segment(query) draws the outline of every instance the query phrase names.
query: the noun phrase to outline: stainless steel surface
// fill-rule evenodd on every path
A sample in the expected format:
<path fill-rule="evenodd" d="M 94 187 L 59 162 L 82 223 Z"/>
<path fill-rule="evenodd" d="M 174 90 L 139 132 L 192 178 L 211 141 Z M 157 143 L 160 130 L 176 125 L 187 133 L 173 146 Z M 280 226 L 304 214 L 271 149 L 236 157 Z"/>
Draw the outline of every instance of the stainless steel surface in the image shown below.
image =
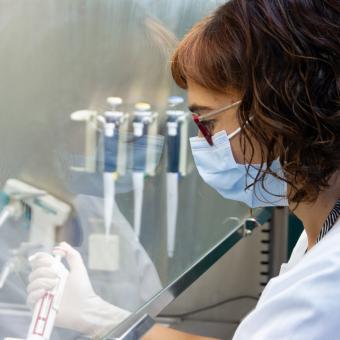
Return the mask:
<path fill-rule="evenodd" d="M 281 267 L 281 263 L 287 262 L 288 258 L 288 222 L 289 212 L 288 208 L 279 208 L 274 210 L 274 211 L 270 226 L 270 255 L 269 276 L 270 278 L 278 275 Z"/>

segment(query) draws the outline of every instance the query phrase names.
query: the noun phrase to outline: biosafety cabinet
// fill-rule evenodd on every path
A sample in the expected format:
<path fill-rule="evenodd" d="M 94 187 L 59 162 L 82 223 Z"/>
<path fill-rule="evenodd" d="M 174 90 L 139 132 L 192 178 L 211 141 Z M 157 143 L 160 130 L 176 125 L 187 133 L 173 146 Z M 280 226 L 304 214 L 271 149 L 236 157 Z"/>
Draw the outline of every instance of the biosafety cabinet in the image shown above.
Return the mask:
<path fill-rule="evenodd" d="M 26 306 L 28 277 L 30 270 L 29 257 L 39 251 L 50 252 L 60 241 L 66 241 L 76 248 L 82 256 L 95 291 L 106 301 L 131 312 L 131 316 L 102 337 L 121 339 L 138 339 L 156 322 L 201 334 L 229 339 L 241 318 L 254 306 L 263 286 L 271 275 L 277 272 L 277 264 L 287 256 L 283 240 L 287 237 L 286 210 L 257 209 L 251 212 L 245 205 L 224 199 L 202 182 L 192 160 L 188 139 L 197 133 L 187 109 L 186 94 L 173 83 L 169 69 L 171 53 L 184 35 L 196 22 L 224 1 L 209 0 L 0 0 L 0 110 L 1 114 L 0 135 L 1 154 L 0 169 L 0 337 L 26 338 L 32 318 L 32 311 Z M 87 335 L 55 327 L 50 339 L 79 339 Z"/>

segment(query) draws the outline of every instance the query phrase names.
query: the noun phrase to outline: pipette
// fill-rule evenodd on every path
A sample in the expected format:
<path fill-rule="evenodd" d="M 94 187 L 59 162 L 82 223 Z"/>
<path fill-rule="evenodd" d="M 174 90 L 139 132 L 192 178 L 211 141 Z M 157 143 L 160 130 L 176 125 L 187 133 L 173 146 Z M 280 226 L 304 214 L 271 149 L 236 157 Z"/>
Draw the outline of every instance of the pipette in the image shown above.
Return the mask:
<path fill-rule="evenodd" d="M 147 103 L 141 102 L 135 105 L 135 108 L 133 122 L 134 147 L 133 164 L 133 173 L 134 199 L 134 227 L 137 237 L 140 237 L 143 200 L 144 182 L 144 177 L 148 170 L 148 159 L 151 159 L 150 150 L 148 150 L 148 135 L 150 132 L 150 127 L 156 122 L 155 118 L 158 115 L 150 110 L 151 106 Z"/>
<path fill-rule="evenodd" d="M 187 115 L 184 111 L 176 109 L 176 107 L 184 102 L 182 97 L 173 96 L 168 99 L 169 108 L 166 113 L 167 115 L 167 147 L 168 151 L 167 174 L 166 182 L 167 198 L 167 249 L 169 257 L 173 257 L 175 249 L 176 228 L 177 222 L 178 198 L 178 188 L 179 174 L 184 175 L 186 170 L 186 157 L 187 135 Z"/>
<path fill-rule="evenodd" d="M 104 215 L 105 233 L 107 237 L 110 233 L 112 221 L 115 198 L 115 183 L 118 177 L 117 170 L 118 142 L 119 144 L 118 130 L 120 122 L 124 115 L 123 112 L 119 112 L 116 110 L 117 106 L 122 104 L 122 99 L 118 97 L 107 97 L 107 102 L 113 109 L 104 113 L 105 120 L 104 127 L 104 165 L 103 181 L 104 203 Z"/>
<path fill-rule="evenodd" d="M 49 193 L 24 182 L 13 178 L 7 180 L 3 188 L 3 194 L 9 197 L 8 202 L 9 208 L 2 215 L 2 221 L 6 221 L 6 218 L 12 218 L 17 219 L 19 218 L 24 216 L 29 225 L 29 243 L 37 245 L 42 245 L 52 248 L 56 241 L 56 230 L 65 224 L 71 212 L 71 208 L 69 205 L 53 196 Z M 7 209 L 5 205 L 3 209 Z M 27 216 L 24 215 L 28 212 Z"/>
<path fill-rule="evenodd" d="M 22 215 L 23 211 L 23 207 L 19 200 L 14 199 L 4 191 L 1 191 L 0 194 L 1 207 L 0 214 L 0 228 L 5 224 L 8 219 L 12 217 L 16 217 L 18 218 Z"/>
<path fill-rule="evenodd" d="M 53 251 L 56 260 L 55 267 L 58 274 L 58 282 L 53 290 L 47 291 L 43 297 L 36 305 L 34 309 L 33 316 L 27 336 L 25 340 L 46 340 L 50 339 L 53 329 L 55 321 L 61 302 L 65 286 L 66 281 L 68 276 L 68 271 L 65 267 L 61 262 L 61 260 L 66 254 L 64 250 L 59 247 L 55 247 Z"/>

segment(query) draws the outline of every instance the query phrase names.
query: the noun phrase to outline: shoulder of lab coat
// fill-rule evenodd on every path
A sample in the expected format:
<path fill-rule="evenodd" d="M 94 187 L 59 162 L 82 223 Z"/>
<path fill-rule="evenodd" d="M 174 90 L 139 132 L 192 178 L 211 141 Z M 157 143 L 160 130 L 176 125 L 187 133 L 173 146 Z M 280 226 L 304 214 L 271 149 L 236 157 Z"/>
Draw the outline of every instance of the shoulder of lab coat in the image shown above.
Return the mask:
<path fill-rule="evenodd" d="M 279 275 L 281 275 L 289 270 L 295 266 L 302 259 L 305 254 L 306 250 L 308 246 L 308 242 L 307 235 L 305 230 L 303 230 L 293 250 L 289 260 L 287 263 L 282 263 Z"/>
<path fill-rule="evenodd" d="M 233 340 L 273 339 L 277 340 L 281 339 L 298 340 L 304 339 L 315 340 L 325 339 L 330 340 L 340 339 L 340 220 L 323 239 L 304 255 L 300 253 L 306 249 L 306 237 L 302 235 L 296 247 L 290 268 L 277 277 L 270 280 L 263 293 L 256 307 L 241 323 L 234 336 Z"/>

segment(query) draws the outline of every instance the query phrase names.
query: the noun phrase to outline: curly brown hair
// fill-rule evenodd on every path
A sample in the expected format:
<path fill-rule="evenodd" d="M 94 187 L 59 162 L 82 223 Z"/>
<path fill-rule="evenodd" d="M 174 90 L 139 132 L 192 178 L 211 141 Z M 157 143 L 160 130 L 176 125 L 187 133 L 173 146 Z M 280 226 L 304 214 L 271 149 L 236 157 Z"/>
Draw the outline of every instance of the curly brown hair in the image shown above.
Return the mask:
<path fill-rule="evenodd" d="M 314 202 L 321 191 L 328 187 L 329 178 L 340 168 L 340 103 L 339 99 L 340 85 L 340 1 L 336 0 L 231 0 L 194 26 L 181 42 L 173 55 L 171 66 L 173 78 L 180 87 L 187 89 L 187 78 L 207 88 L 223 92 L 230 88 L 238 90 L 242 95 L 242 103 L 238 112 L 240 127 L 247 123 L 248 128 L 244 130 L 240 141 L 244 152 L 249 145 L 252 151 L 251 164 L 255 149 L 250 139 L 255 138 L 261 146 L 262 166 L 253 184 L 257 181 L 263 182 L 266 171 L 278 176 L 269 170 L 274 159 L 279 159 L 284 169 L 284 179 L 293 187 L 288 198 L 293 202 Z"/>

